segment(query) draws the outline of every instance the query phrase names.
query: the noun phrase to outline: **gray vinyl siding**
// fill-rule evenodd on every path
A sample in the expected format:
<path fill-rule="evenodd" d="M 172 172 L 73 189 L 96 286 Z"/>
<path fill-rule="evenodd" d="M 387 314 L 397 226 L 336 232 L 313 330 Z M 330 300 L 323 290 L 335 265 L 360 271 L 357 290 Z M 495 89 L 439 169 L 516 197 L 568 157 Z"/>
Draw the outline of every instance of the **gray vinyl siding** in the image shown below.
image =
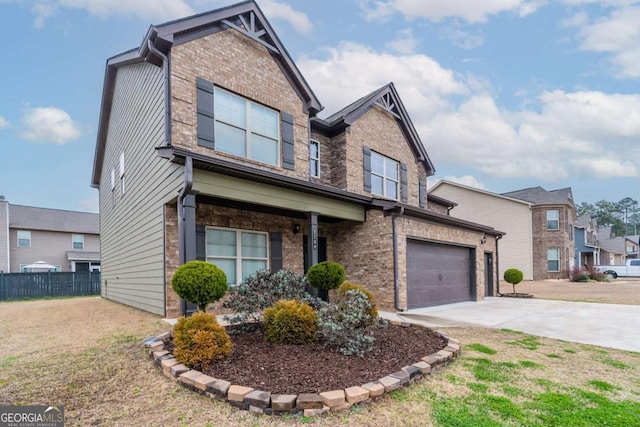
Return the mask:
<path fill-rule="evenodd" d="M 532 217 L 531 209 L 528 204 L 511 200 L 495 194 L 467 189 L 446 183 L 442 183 L 430 192 L 435 195 L 457 203 L 455 207 L 449 212 L 451 216 L 490 226 L 507 234 L 498 242 L 499 252 L 499 279 L 501 280 L 506 269 L 517 268 L 523 271 L 524 280 L 533 280 L 533 250 Z"/>
<path fill-rule="evenodd" d="M 164 100 L 162 68 L 146 63 L 122 66 L 117 73 L 100 186 L 102 296 L 159 315 L 165 315 L 164 223 L 163 205 L 176 197 L 183 180 L 182 167 L 157 157 L 156 148 L 164 143 Z M 125 152 L 125 195 L 121 192 L 119 167 L 120 155 Z M 111 191 L 111 171 L 115 168 L 115 191 Z"/>
<path fill-rule="evenodd" d="M 10 255 L 9 230 L 9 204 L 5 201 L 0 201 L 0 271 L 9 272 L 10 266 L 9 253 Z"/>
<path fill-rule="evenodd" d="M 44 261 L 48 264 L 61 267 L 61 271 L 71 271 L 71 263 L 68 259 L 68 251 L 80 251 L 72 247 L 72 233 L 36 230 L 26 230 L 31 232 L 31 247 L 17 247 L 17 231 L 26 229 L 22 229 L 11 228 L 9 233 L 10 235 L 10 245 L 12 254 L 11 259 L 11 272 L 20 272 L 20 265 L 26 265 L 34 263 L 38 261 Z M 84 234 L 84 247 L 83 251 L 98 252 L 100 245 L 100 239 L 98 235 Z"/>

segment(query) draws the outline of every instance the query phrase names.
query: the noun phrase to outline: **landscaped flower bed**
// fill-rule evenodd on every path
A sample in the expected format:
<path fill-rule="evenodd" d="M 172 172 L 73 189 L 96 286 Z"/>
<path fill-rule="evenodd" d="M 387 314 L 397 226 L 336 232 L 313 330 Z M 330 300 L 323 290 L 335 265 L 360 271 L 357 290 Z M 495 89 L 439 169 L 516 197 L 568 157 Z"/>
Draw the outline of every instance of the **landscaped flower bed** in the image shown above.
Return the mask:
<path fill-rule="evenodd" d="M 236 407 L 257 413 L 266 414 L 301 413 L 306 416 L 318 415 L 330 410 L 346 409 L 355 404 L 367 403 L 391 391 L 407 385 L 411 382 L 431 373 L 435 369 L 450 363 L 460 352 L 460 345 L 457 339 L 448 338 L 442 331 L 437 333 L 443 338 L 445 347 L 435 353 L 427 354 L 410 364 L 370 382 L 363 382 L 338 389 L 306 393 L 302 392 L 294 394 L 276 393 L 245 384 L 234 384 L 226 379 L 212 377 L 199 371 L 190 369 L 176 360 L 170 352 L 172 337 L 171 331 L 144 340 L 144 345 L 153 361 L 165 375 L 192 390 L 212 398 L 224 400 Z M 389 327 L 418 328 L 422 327 L 403 322 L 392 321 Z M 322 369 L 330 370 L 331 366 L 319 367 L 318 375 L 322 376 Z"/>

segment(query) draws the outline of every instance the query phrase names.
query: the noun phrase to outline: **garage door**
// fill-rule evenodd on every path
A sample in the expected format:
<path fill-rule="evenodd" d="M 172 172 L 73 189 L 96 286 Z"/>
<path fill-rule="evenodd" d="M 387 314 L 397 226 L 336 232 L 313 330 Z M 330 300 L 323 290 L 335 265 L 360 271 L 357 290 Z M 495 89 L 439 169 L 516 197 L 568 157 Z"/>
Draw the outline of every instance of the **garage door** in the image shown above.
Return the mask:
<path fill-rule="evenodd" d="M 425 242 L 407 239 L 407 264 L 408 308 L 416 308 L 471 300 L 471 250 L 467 248 Z"/>

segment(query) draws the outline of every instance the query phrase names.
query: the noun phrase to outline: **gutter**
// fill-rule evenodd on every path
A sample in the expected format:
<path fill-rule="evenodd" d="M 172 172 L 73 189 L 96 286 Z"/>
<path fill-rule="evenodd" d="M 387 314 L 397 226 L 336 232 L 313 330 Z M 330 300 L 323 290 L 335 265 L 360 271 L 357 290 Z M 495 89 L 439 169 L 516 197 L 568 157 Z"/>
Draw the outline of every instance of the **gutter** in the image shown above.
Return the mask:
<path fill-rule="evenodd" d="M 405 311 L 399 305 L 399 280 L 398 257 L 397 228 L 397 217 L 404 215 L 404 207 L 399 207 L 396 211 L 392 213 L 392 228 L 393 250 L 393 263 L 394 285 L 394 306 L 397 311 L 401 312 Z"/>
<path fill-rule="evenodd" d="M 171 146 L 171 134 L 170 95 L 171 97 L 170 88 L 169 59 L 167 56 L 155 47 L 151 39 L 148 39 L 147 46 L 150 52 L 159 57 L 162 58 L 164 78 L 164 106 L 165 112 L 164 116 L 165 128 L 165 146 Z M 145 62 L 149 59 L 145 57 Z"/>

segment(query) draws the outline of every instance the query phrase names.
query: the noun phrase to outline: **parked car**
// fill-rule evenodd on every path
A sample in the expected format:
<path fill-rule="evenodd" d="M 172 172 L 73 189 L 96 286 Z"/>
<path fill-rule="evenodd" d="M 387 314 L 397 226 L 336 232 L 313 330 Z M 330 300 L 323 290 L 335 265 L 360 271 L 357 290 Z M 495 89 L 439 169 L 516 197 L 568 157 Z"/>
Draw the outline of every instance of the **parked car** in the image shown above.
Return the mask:
<path fill-rule="evenodd" d="M 631 259 L 626 261 L 626 265 L 611 265 L 595 266 L 596 269 L 601 272 L 608 275 L 610 278 L 625 277 L 640 277 L 640 259 Z"/>

